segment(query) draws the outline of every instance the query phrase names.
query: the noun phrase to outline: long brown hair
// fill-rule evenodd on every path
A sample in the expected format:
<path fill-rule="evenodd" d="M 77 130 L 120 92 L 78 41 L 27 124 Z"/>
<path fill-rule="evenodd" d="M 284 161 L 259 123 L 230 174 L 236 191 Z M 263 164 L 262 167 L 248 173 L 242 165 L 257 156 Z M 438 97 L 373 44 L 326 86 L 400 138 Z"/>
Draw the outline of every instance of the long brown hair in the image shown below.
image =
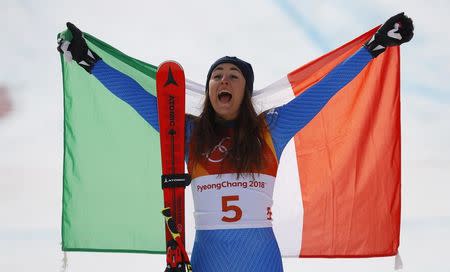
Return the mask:
<path fill-rule="evenodd" d="M 263 133 L 266 128 L 263 115 L 258 116 L 252 104 L 250 92 L 245 89 L 243 100 L 240 107 L 238 116 L 234 121 L 234 133 L 232 136 L 232 147 L 228 154 L 237 172 L 237 178 L 244 173 L 254 173 L 258 170 L 262 169 L 263 162 L 262 157 L 262 153 Z M 204 155 L 216 145 L 221 139 L 223 134 L 224 126 L 221 126 L 209 98 L 209 89 L 207 84 L 206 91 L 206 95 L 202 112 L 199 117 L 193 117 L 193 130 L 191 139 L 191 143 L 196 143 L 191 151 L 194 164 L 200 161 Z"/>

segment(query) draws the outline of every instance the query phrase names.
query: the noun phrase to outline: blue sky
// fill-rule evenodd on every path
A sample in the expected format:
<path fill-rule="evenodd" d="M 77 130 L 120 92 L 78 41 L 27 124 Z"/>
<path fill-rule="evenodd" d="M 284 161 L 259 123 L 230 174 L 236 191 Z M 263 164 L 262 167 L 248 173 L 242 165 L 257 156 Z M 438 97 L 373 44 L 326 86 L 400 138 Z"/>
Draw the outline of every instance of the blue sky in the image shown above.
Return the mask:
<path fill-rule="evenodd" d="M 90 33 L 132 56 L 150 63 L 157 64 L 167 59 L 175 59 L 183 64 L 188 78 L 203 83 L 209 65 L 216 59 L 224 55 L 237 55 L 249 61 L 255 69 L 255 88 L 263 88 L 287 73 L 383 22 L 390 16 L 403 10 L 415 20 L 416 34 L 412 42 L 402 47 L 402 220 L 401 249 L 406 271 L 450 271 L 444 251 L 450 239 L 449 160 L 450 116 L 450 52 L 447 47 L 450 37 L 445 29 L 450 3 L 445 1 L 319 1 L 266 0 L 262 1 L 128 1 L 119 3 L 107 1 L 29 1 L 3 0 L 0 4 L 0 25 L 3 26 L 0 47 L 3 64 L 0 68 L 0 85 L 8 87 L 15 110 L 6 118 L 0 120 L 0 271 L 56 271 L 60 266 L 59 229 L 61 206 L 62 148 L 63 111 L 62 106 L 62 86 L 59 57 L 56 51 L 56 34 L 65 28 L 65 21 L 72 21 L 83 30 Z M 116 254 L 70 253 L 70 271 L 124 271 L 141 271 L 160 264 L 163 258 L 159 256 Z M 300 260 L 290 259 L 285 261 L 285 271 L 392 271 L 393 263 L 392 257 L 366 260 L 330 260 L 316 259 Z M 166 20 L 169 13 L 173 16 L 172 20 Z"/>

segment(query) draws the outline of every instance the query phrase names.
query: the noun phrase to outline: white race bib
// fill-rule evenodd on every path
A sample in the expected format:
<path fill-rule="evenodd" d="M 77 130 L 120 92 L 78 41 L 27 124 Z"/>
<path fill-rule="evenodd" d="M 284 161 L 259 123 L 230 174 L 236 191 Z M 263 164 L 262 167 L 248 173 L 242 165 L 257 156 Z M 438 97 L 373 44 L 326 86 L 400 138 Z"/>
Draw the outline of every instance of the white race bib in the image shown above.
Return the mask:
<path fill-rule="evenodd" d="M 269 175 L 259 174 L 255 174 L 253 179 L 251 175 L 247 174 L 236 180 L 236 174 L 223 174 L 221 175 L 211 175 L 203 176 L 193 179 L 191 185 L 193 196 L 195 210 L 194 215 L 196 225 L 196 229 L 202 230 L 215 229 L 258 228 L 267 227 L 271 227 L 271 209 L 273 201 L 273 192 L 275 177 Z"/>

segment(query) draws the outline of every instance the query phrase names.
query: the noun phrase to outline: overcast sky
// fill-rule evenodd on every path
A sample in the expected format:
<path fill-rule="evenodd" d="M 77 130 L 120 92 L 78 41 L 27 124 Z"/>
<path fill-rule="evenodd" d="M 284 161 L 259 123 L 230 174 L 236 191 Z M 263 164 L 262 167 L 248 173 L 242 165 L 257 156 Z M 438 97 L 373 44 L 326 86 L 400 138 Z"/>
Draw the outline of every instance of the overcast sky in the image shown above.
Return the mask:
<path fill-rule="evenodd" d="M 99 38 L 131 56 L 156 65 L 167 59 L 175 59 L 183 65 L 188 78 L 203 84 L 210 64 L 222 55 L 237 55 L 253 64 L 255 72 L 255 89 L 263 88 L 298 67 L 343 44 L 384 21 L 392 15 L 404 11 L 415 20 L 415 37 L 410 43 L 403 46 L 401 51 L 402 65 L 402 227 L 400 248 L 406 271 L 449 271 L 447 245 L 450 241 L 450 157 L 450 121 L 450 52 L 448 48 L 450 40 L 447 30 L 450 1 L 392 1 L 384 0 L 362 1 L 289 1 L 285 0 L 171 1 L 112 1 L 0 0 L 0 58 L 0 89 L 8 91 L 13 109 L 0 117 L 0 271 L 58 271 L 61 258 L 59 229 L 61 212 L 63 126 L 62 83 L 59 56 L 56 51 L 56 34 L 65 29 L 65 21 L 71 21 L 81 29 Z M 164 266 L 164 255 L 70 253 L 68 271 L 156 271 Z M 285 271 L 393 271 L 393 257 L 357 260 L 289 259 L 284 261 Z"/>

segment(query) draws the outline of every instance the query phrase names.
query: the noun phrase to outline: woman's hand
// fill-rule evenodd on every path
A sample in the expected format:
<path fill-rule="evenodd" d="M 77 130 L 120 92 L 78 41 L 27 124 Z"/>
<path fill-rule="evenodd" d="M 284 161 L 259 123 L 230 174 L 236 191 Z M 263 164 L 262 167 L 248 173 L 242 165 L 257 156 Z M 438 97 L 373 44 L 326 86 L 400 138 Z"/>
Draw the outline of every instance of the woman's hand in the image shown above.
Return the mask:
<path fill-rule="evenodd" d="M 77 27 L 71 23 L 67 21 L 67 27 L 71 34 L 73 38 L 69 41 L 64 39 L 58 36 L 58 45 L 57 50 L 64 55 L 64 58 L 69 62 L 73 59 L 83 68 L 88 72 L 91 73 L 92 68 L 97 61 L 101 59 L 96 53 L 89 49 L 81 31 Z"/>
<path fill-rule="evenodd" d="M 365 45 L 374 58 L 380 54 L 385 51 L 386 47 L 392 46 L 396 46 L 409 41 L 412 39 L 414 27 L 411 18 L 408 17 L 402 12 L 388 19 L 378 30 L 375 34 Z"/>

